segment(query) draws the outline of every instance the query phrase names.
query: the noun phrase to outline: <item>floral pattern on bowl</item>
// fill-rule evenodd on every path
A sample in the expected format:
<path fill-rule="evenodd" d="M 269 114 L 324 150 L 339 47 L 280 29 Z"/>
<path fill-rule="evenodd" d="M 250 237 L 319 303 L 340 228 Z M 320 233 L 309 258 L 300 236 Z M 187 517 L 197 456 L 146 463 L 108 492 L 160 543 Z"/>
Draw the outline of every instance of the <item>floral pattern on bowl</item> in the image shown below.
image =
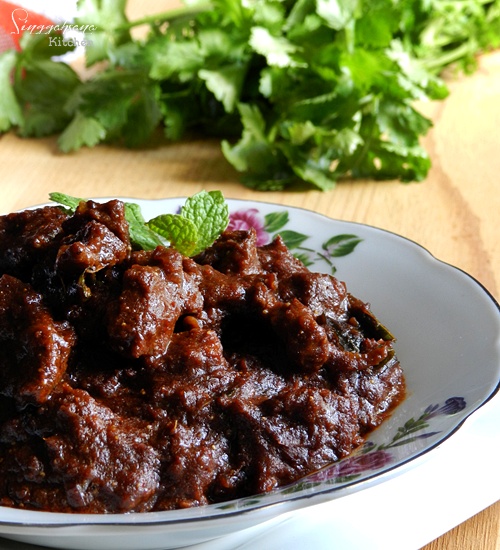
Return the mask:
<path fill-rule="evenodd" d="M 261 214 L 258 208 L 252 207 L 230 212 L 230 219 L 228 227 L 231 230 L 247 230 L 251 228 L 255 229 L 257 236 L 257 245 L 261 246 L 267 244 L 279 234 L 289 249 L 294 251 L 295 256 L 307 266 L 311 266 L 318 262 L 326 262 L 332 275 L 337 271 L 333 262 L 333 258 L 345 256 L 351 253 L 362 240 L 356 234 L 339 234 L 331 236 L 321 244 L 321 251 L 305 247 L 304 244 L 311 236 L 294 230 L 285 228 L 290 222 L 289 210 L 285 210 Z"/>
<path fill-rule="evenodd" d="M 411 418 L 398 428 L 391 440 L 386 443 L 377 444 L 372 441 L 368 441 L 356 452 L 350 456 L 307 477 L 307 481 L 327 481 L 331 483 L 340 483 L 354 480 L 364 473 L 385 467 L 395 462 L 398 458 L 389 450 L 404 445 L 408 445 L 419 439 L 426 439 L 438 435 L 440 431 L 428 431 L 427 428 L 431 427 L 432 419 L 440 415 L 453 415 L 465 409 L 466 403 L 464 397 L 451 397 L 442 405 L 436 404 L 428 406 L 417 419 Z"/>
<path fill-rule="evenodd" d="M 408 419 L 403 425 L 399 426 L 389 442 L 377 444 L 369 439 L 356 451 L 344 459 L 323 468 L 288 486 L 275 490 L 274 494 L 287 495 L 311 490 L 318 486 L 348 485 L 361 477 L 388 468 L 399 460 L 399 455 L 390 451 L 395 448 L 410 445 L 418 440 L 422 440 L 438 436 L 440 431 L 427 430 L 432 427 L 432 420 L 442 415 L 451 416 L 463 411 L 466 407 L 466 400 L 462 397 L 453 397 L 447 399 L 444 404 L 434 404 L 427 407 L 419 417 Z M 237 504 L 238 509 L 245 506 L 253 506 L 267 495 L 263 495 L 239 500 Z M 217 505 L 219 509 L 229 510 L 235 506 L 234 501 Z"/>

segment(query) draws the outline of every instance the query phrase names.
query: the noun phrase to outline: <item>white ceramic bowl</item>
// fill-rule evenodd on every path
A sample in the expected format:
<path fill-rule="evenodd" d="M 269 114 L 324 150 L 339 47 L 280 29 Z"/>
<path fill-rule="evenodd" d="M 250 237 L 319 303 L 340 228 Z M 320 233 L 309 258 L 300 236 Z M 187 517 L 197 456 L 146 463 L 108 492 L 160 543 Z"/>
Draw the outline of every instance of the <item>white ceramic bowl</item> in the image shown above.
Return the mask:
<path fill-rule="evenodd" d="M 460 428 L 464 421 L 498 391 L 500 382 L 500 309 L 494 298 L 474 279 L 462 271 L 438 260 L 418 244 L 392 233 L 361 224 L 333 220 L 309 211 L 272 204 L 228 200 L 233 227 L 255 226 L 263 242 L 279 232 L 285 237 L 293 251 L 316 271 L 329 272 L 344 281 L 352 294 L 371 304 L 372 312 L 397 336 L 396 351 L 406 375 L 408 396 L 383 425 L 371 435 L 365 446 L 353 455 L 297 482 L 268 494 L 192 509 L 140 514 L 110 515 L 61 514 L 0 508 L 0 535 L 29 543 L 67 549 L 148 550 L 181 547 L 209 540 L 257 525 L 289 511 L 345 496 L 404 473 Z M 137 201 L 147 220 L 161 213 L 176 212 L 185 199 Z"/>

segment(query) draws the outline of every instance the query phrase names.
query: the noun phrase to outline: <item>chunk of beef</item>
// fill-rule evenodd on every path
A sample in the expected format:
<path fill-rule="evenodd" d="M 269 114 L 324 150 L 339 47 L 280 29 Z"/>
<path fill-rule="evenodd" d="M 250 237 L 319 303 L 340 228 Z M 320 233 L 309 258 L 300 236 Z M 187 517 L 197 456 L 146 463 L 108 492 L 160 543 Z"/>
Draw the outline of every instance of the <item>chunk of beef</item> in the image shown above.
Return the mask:
<path fill-rule="evenodd" d="M 314 317 L 326 316 L 344 319 L 348 311 L 348 295 L 345 284 L 341 281 L 327 274 L 299 271 L 283 277 L 279 280 L 279 293 L 282 300 L 286 301 L 296 298 L 305 306 L 309 309 Z"/>
<path fill-rule="evenodd" d="M 209 265 L 218 271 L 225 274 L 232 274 L 245 275 L 258 273 L 262 270 L 256 246 L 257 237 L 254 229 L 247 231 L 226 231 L 215 243 L 200 254 L 195 258 L 196 262 L 202 265 Z"/>
<path fill-rule="evenodd" d="M 218 477 L 230 467 L 228 463 L 229 444 L 222 430 L 217 429 L 218 417 L 216 406 L 217 397 L 231 391 L 237 374 L 226 361 L 221 343 L 213 330 L 194 329 L 175 334 L 161 365 L 148 373 L 151 379 L 151 392 L 148 399 L 154 406 L 166 411 L 168 421 L 162 424 L 157 443 L 165 458 L 162 473 L 163 487 L 156 505 L 157 509 L 181 508 L 209 503 L 209 495 Z"/>
<path fill-rule="evenodd" d="M 307 267 L 298 259 L 297 259 L 287 247 L 281 236 L 278 235 L 271 243 L 258 248 L 258 255 L 261 265 L 263 271 L 277 274 L 280 278 L 289 276 L 293 273 L 308 271 Z"/>
<path fill-rule="evenodd" d="M 68 214 L 58 207 L 51 207 L 47 207 L 0 216 L 0 274 L 9 274 L 27 282 L 31 280 L 33 267 L 46 257 L 56 250 L 59 243 L 64 234 L 62 227 L 63 223 L 68 219 Z"/>
<path fill-rule="evenodd" d="M 86 272 L 96 272 L 106 267 L 115 265 L 127 259 L 131 248 L 127 222 L 125 217 L 124 204 L 118 201 L 111 201 L 102 204 L 90 201 L 80 203 L 74 215 L 64 223 L 65 238 L 58 251 L 56 262 L 56 271 L 67 279 L 69 275 L 77 278 Z"/>
<path fill-rule="evenodd" d="M 231 427 L 232 457 L 235 469 L 239 466 L 245 473 L 240 476 L 238 492 L 246 494 L 256 494 L 268 491 L 297 479 L 314 469 L 348 455 L 361 441 L 357 419 L 357 402 L 326 390 L 297 383 L 286 387 L 268 399 L 262 400 L 235 398 L 226 405 L 224 412 Z"/>
<path fill-rule="evenodd" d="M 3 275 L 0 279 L 0 340 L 2 351 L 0 358 L 0 392 L 21 402 L 43 403 L 48 399 L 55 386 L 59 383 L 65 373 L 72 348 L 75 343 L 75 335 L 71 326 L 66 322 L 55 321 L 43 303 L 42 296 L 34 291 L 31 286 L 9 275 Z"/>
<path fill-rule="evenodd" d="M 5 457 L 11 474 L 9 479 L 3 481 L 7 493 L 18 502 L 26 506 L 43 507 L 55 511 L 106 512 L 148 511 L 154 502 L 154 495 L 158 491 L 160 462 L 158 455 L 148 442 L 152 432 L 151 426 L 136 419 L 117 416 L 113 411 L 93 398 L 87 392 L 62 384 L 52 399 L 35 414 L 29 413 L 14 420 L 3 429 L 3 442 L 11 449 Z M 22 433 L 31 435 L 23 437 Z"/>
<path fill-rule="evenodd" d="M 52 435 L 44 439 L 54 476 L 60 477 L 64 482 L 68 504 L 74 509 L 111 512 L 146 511 L 151 508 L 155 493 L 159 486 L 159 471 L 160 461 L 157 453 L 148 442 L 148 425 L 142 422 L 117 416 L 109 408 L 90 397 L 87 392 L 64 387 L 62 393 L 58 396 L 56 413 L 57 431 Z"/>
<path fill-rule="evenodd" d="M 172 336 L 175 325 L 182 311 L 182 304 L 179 299 L 179 288 L 174 284 L 170 284 L 162 270 L 153 266 L 134 266 L 126 271 L 123 281 L 123 290 L 116 304 L 112 304 L 108 317 L 108 330 L 113 347 L 122 354 L 136 358 L 144 356 L 157 356 L 165 353 Z"/>
<path fill-rule="evenodd" d="M 75 234 L 82 230 L 88 223 L 95 222 L 105 226 L 121 241 L 130 249 L 129 227 L 125 215 L 125 206 L 123 202 L 117 200 L 113 200 L 101 203 L 90 200 L 89 201 L 81 201 L 74 214 L 64 223 L 64 230 L 66 235 L 70 235 Z"/>
<path fill-rule="evenodd" d="M 163 249 L 150 256 L 151 265 L 134 265 L 125 272 L 123 279 L 123 289 L 117 301 L 111 305 L 108 314 L 108 330 L 112 344 L 121 354 L 137 358 L 144 356 L 160 356 L 166 352 L 179 317 L 186 312 L 201 311 L 203 303 L 190 274 L 184 272 L 184 260 L 181 254 L 172 249 Z"/>
<path fill-rule="evenodd" d="M 77 278 L 86 273 L 95 273 L 106 267 L 114 265 L 124 260 L 129 252 L 127 245 L 103 224 L 91 220 L 81 229 L 73 235 L 65 238 L 58 251 L 55 265 L 56 271 L 67 279 L 71 276 Z"/>

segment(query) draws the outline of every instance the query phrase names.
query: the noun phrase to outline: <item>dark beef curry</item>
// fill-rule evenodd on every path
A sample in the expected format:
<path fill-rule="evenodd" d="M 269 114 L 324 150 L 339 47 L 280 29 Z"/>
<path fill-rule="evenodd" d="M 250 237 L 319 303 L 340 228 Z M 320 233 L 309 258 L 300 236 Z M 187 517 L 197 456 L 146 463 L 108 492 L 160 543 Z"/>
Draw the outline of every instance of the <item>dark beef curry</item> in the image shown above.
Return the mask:
<path fill-rule="evenodd" d="M 254 231 L 225 232 L 209 249 L 192 259 L 164 246 L 151 251 L 132 251 L 122 202 L 82 202 L 73 215 L 54 205 L 0 217 L 0 505 L 52 511 L 89 513 L 142 512 L 198 506 L 264 492 L 293 481 L 351 453 L 404 397 L 404 376 L 393 349 L 393 339 L 378 322 L 365 303 L 349 294 L 344 283 L 329 275 L 311 272 L 288 251 L 281 238 L 258 248 Z"/>

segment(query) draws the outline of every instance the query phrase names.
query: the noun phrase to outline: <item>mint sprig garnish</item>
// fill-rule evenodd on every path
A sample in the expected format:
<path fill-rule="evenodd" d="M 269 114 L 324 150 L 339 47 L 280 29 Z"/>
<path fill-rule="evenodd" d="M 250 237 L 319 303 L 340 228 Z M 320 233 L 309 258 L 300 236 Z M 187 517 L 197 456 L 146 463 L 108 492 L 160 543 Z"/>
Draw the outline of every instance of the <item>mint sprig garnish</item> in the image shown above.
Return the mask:
<path fill-rule="evenodd" d="M 140 207 L 137 203 L 128 203 L 125 204 L 125 217 L 129 225 L 129 234 L 132 245 L 136 248 L 146 250 L 152 250 L 163 243 L 159 236 L 147 226 Z"/>
<path fill-rule="evenodd" d="M 49 194 L 49 198 L 54 202 L 56 202 L 66 207 L 70 212 L 74 212 L 77 208 L 79 203 L 86 200 L 80 198 L 71 196 L 63 193 L 58 192 L 54 192 Z"/>
<path fill-rule="evenodd" d="M 162 244 L 169 244 L 186 256 L 195 256 L 210 246 L 226 228 L 229 222 L 229 210 L 221 191 L 202 191 L 188 198 L 178 214 L 162 214 L 149 221 L 145 221 L 140 206 L 136 203 L 125 202 L 125 217 L 129 225 L 129 233 L 132 246 L 137 249 L 151 250 Z M 80 203 L 86 200 L 55 191 L 49 195 L 50 199 L 66 207 L 70 212 L 74 212 Z"/>

